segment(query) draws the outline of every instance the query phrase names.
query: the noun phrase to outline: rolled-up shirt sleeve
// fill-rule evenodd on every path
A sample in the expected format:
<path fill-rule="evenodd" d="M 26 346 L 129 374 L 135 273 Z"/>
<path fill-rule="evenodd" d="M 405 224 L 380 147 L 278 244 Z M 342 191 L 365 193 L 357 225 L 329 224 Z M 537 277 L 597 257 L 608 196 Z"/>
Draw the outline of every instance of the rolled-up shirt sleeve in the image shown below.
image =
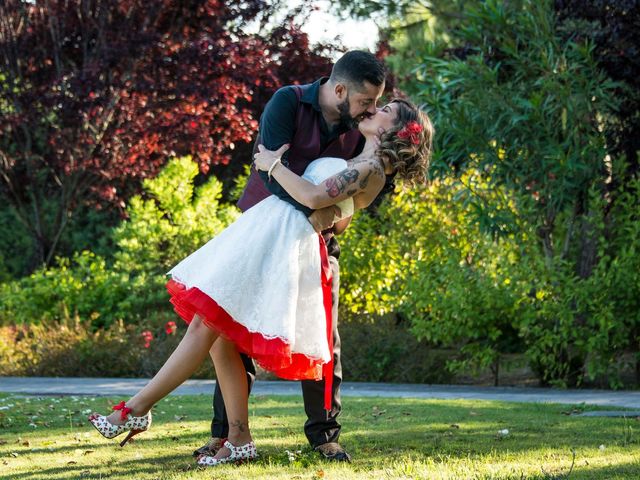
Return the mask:
<path fill-rule="evenodd" d="M 259 143 L 269 150 L 277 150 L 283 145 L 292 142 L 295 134 L 297 105 L 298 103 L 296 94 L 292 87 L 283 87 L 274 94 L 267 104 L 260 120 L 259 136 L 256 142 L 255 149 Z M 301 204 L 292 198 L 286 190 L 273 178 L 269 179 L 266 171 L 260 171 L 259 174 L 269 192 L 292 205 L 309 217 L 313 210 Z M 288 151 L 282 157 L 284 166 L 288 164 Z"/>

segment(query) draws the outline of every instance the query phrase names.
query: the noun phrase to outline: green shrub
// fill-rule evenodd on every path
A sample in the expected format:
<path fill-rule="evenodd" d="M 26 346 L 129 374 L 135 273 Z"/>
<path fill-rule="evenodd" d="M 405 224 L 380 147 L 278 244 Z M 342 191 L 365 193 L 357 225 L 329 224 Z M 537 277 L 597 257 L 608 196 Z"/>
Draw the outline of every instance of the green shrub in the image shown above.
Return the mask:
<path fill-rule="evenodd" d="M 18 324 L 63 319 L 66 311 L 91 320 L 94 327 L 107 326 L 120 319 L 138 323 L 156 311 L 171 310 L 165 287 L 166 280 L 165 274 L 173 265 L 206 242 L 237 218 L 239 211 L 233 206 L 219 203 L 222 185 L 214 177 L 195 189 L 193 181 L 198 172 L 197 165 L 187 157 L 172 160 L 156 178 L 144 182 L 145 196 L 134 196 L 127 208 L 128 219 L 115 229 L 113 236 L 117 249 L 114 259 L 107 259 L 88 251 L 77 253 L 70 259 L 58 258 L 55 266 L 37 271 L 28 277 L 0 284 L 0 324 Z"/>
<path fill-rule="evenodd" d="M 622 387 L 621 371 L 629 369 L 623 364 L 639 352 L 640 340 L 640 221 L 636 205 L 640 204 L 640 182 L 614 192 L 618 199 L 606 215 L 593 214 L 590 218 L 597 245 L 598 262 L 589 278 L 578 277 L 573 262 L 563 258 L 562 245 L 551 245 L 556 254 L 550 260 L 538 246 L 536 233 L 517 217 L 519 212 L 505 190 L 489 186 L 484 174 L 468 172 L 457 181 L 453 179 L 437 180 L 424 190 L 400 191 L 381 205 L 375 216 L 362 212 L 342 237 L 341 275 L 342 329 L 348 328 L 349 318 L 367 314 L 372 318 L 393 312 L 400 313 L 410 320 L 412 333 L 432 348 L 454 349 L 456 354 L 447 359 L 447 366 L 454 374 L 493 369 L 496 382 L 504 355 L 524 354 L 541 382 L 562 386 L 587 383 Z M 465 201 L 469 190 L 492 206 L 494 219 L 502 219 L 505 233 L 496 238 L 486 233 L 477 220 L 474 203 Z M 568 212 L 558 216 L 560 223 L 570 225 Z M 380 347 L 382 360 L 394 356 Z M 592 202 L 603 201 L 594 191 Z M 566 238 L 559 228 L 558 242 Z M 595 208 L 593 212 L 606 212 L 606 208 Z M 616 222 L 612 229 L 606 222 Z"/>
<path fill-rule="evenodd" d="M 637 207 L 640 202 L 640 181 L 636 179 L 628 186 L 612 193 L 618 200 L 608 209 L 598 207 L 589 219 L 593 240 L 596 244 L 598 261 L 589 277 L 583 278 L 575 272 L 575 266 L 559 257 L 553 259 L 552 268 L 540 258 L 529 257 L 523 266 L 531 272 L 531 287 L 534 294 L 527 299 L 533 308 L 528 311 L 533 314 L 522 317 L 521 334 L 526 342 L 528 356 L 543 380 L 562 385 L 567 383 L 561 379 L 569 379 L 576 383 L 596 380 L 601 386 L 621 387 L 621 359 L 632 353 L 636 355 L 636 363 L 640 362 L 640 260 L 640 217 Z M 592 203 L 597 204 L 606 202 L 596 192 L 592 192 Z"/>
<path fill-rule="evenodd" d="M 94 326 L 101 326 L 110 323 L 124 315 L 119 303 L 128 293 L 128 275 L 109 269 L 105 259 L 86 251 L 75 254 L 72 259 L 58 258 L 56 266 L 46 269 L 40 269 L 27 277 L 0 285 L 0 324 L 16 324 L 44 322 L 63 319 L 68 311 L 93 320 Z"/>
<path fill-rule="evenodd" d="M 129 348 L 135 344 L 133 328 L 128 328 L 121 322 L 115 323 L 109 330 L 102 330 L 92 333 L 89 325 L 75 322 L 46 321 L 38 324 L 6 327 L 0 327 L 0 349 L 2 356 L 0 375 L 29 376 L 91 376 L 102 375 L 117 376 L 130 374 L 134 370 L 139 352 L 137 348 Z M 109 359 L 105 363 L 105 355 Z"/>
<path fill-rule="evenodd" d="M 46 321 L 36 324 L 0 327 L 0 376 L 127 377 L 151 377 L 158 371 L 176 347 L 186 331 L 186 325 L 170 309 L 154 314 L 138 325 L 117 321 L 105 328 L 95 329 L 91 320 L 81 321 L 78 316 L 67 317 L 61 321 Z M 445 362 L 452 352 L 435 351 L 424 342 L 419 342 L 411 333 L 406 322 L 399 321 L 393 314 L 372 321 L 364 317 L 342 324 L 340 329 L 342 341 L 344 379 L 350 381 L 422 383 L 445 383 L 451 381 L 452 375 L 445 367 Z M 211 378 L 215 376 L 211 362 L 207 359 L 194 375 L 195 378 Z M 275 379 L 273 375 L 260 370 L 257 375 L 263 379 Z M 172 334 L 166 332 L 169 321 L 177 324 Z"/>
<path fill-rule="evenodd" d="M 134 196 L 127 208 L 128 220 L 122 223 L 113 233 L 117 248 L 113 269 L 129 276 L 127 294 L 118 299 L 121 315 L 129 321 L 141 321 L 149 313 L 170 309 L 165 288 L 166 272 L 182 259 L 200 247 L 234 221 L 241 214 L 235 206 L 220 203 L 222 184 L 214 177 L 210 177 L 207 182 L 197 188 L 193 184 L 198 172 L 197 164 L 188 157 L 171 160 L 157 177 L 144 182 L 145 196 Z"/>
<path fill-rule="evenodd" d="M 187 326 L 175 316 L 168 312 L 164 314 L 154 316 L 143 325 L 132 325 L 118 320 L 106 328 L 95 329 L 91 320 L 81 321 L 78 316 L 67 317 L 61 321 L 44 321 L 37 324 L 4 326 L 0 327 L 0 376 L 53 376 L 86 377 L 151 377 L 158 371 L 183 336 Z M 211 378 L 213 374 L 212 362 L 205 362 L 194 376 L 200 378 Z M 166 333 L 167 321 L 173 321 L 177 324 L 173 333 Z M 145 331 L 153 337 L 146 344 Z"/>
<path fill-rule="evenodd" d="M 455 354 L 450 351 L 437 350 L 427 342 L 418 340 L 411 332 L 407 321 L 400 316 L 391 315 L 375 318 L 364 316 L 354 316 L 344 311 L 345 318 L 350 317 L 349 321 L 341 322 L 340 327 L 342 368 L 344 381 L 411 383 L 451 383 L 453 375 L 446 367 L 446 363 Z"/>
<path fill-rule="evenodd" d="M 479 173 L 468 173 L 460 183 L 450 179 L 433 182 L 428 188 L 399 191 L 379 208 L 375 216 L 361 214 L 344 235 L 341 262 L 342 301 L 352 312 L 378 315 L 395 311 L 403 314 L 410 321 L 413 334 L 430 345 L 456 349 L 459 353 L 448 360 L 448 367 L 453 371 L 479 370 L 499 364 L 501 354 L 517 352 L 523 349 L 518 330 L 528 283 L 515 266 L 519 263 L 526 235 L 514 233 L 496 240 L 477 225 L 473 204 L 464 201 L 463 195 L 470 188 L 494 205 L 496 216 L 514 216 L 513 205 L 504 199 L 504 191 L 490 188 Z"/>
<path fill-rule="evenodd" d="M 171 160 L 157 177 L 144 182 L 145 195 L 132 197 L 127 208 L 128 220 L 122 223 L 114 232 L 114 237 L 117 247 L 115 258 L 115 268 L 133 273 L 164 274 L 183 258 L 201 246 L 235 220 L 240 213 L 237 207 L 219 203 L 222 192 L 222 184 L 214 177 L 210 177 L 206 183 L 196 188 L 193 181 L 198 173 L 197 164 L 188 157 Z"/>

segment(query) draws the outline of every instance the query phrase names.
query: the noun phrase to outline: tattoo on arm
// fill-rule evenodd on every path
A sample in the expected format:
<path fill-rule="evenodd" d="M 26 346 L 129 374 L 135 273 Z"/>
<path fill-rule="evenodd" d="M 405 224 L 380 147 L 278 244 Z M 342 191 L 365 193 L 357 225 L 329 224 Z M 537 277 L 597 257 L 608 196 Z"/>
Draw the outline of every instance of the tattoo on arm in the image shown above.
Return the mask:
<path fill-rule="evenodd" d="M 365 177 L 360 181 L 359 186 L 362 190 L 366 188 L 368 184 L 370 176 L 371 176 L 372 172 L 373 171 L 369 171 Z"/>
<path fill-rule="evenodd" d="M 382 178 L 385 178 L 384 170 L 383 169 L 379 162 L 374 160 L 375 161 L 370 162 L 370 164 L 373 168 L 373 172 L 378 176 Z"/>
<path fill-rule="evenodd" d="M 356 182 L 358 178 L 359 174 L 358 170 L 354 169 L 348 169 L 338 174 L 335 178 L 331 178 L 325 181 L 325 184 L 327 188 L 327 192 L 331 198 L 335 198 L 345 191 L 348 186 Z"/>

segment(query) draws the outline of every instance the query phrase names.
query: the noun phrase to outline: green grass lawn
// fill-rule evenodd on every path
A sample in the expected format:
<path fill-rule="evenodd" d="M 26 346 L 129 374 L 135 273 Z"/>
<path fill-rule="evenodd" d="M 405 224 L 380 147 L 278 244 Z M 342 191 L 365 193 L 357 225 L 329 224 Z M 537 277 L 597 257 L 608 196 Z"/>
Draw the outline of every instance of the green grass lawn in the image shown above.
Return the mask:
<path fill-rule="evenodd" d="M 334 464 L 324 461 L 308 447 L 302 431 L 304 416 L 301 399 L 294 397 L 253 397 L 250 406 L 252 429 L 261 457 L 252 464 L 197 469 L 190 453 L 207 439 L 211 409 L 209 396 L 168 397 L 154 408 L 154 423 L 151 430 L 140 435 L 122 449 L 116 440 L 105 440 L 84 420 L 90 411 L 105 412 L 120 399 L 101 397 L 24 397 L 0 395 L 0 479 L 246 479 L 405 479 L 640 479 L 640 423 L 636 419 L 575 417 L 567 415 L 574 407 L 563 405 L 522 404 L 482 401 L 450 401 L 373 398 L 345 398 L 341 441 L 354 458 L 352 464 Z M 573 471 L 568 475 L 574 452 L 576 457 Z M 498 434 L 503 429 L 510 431 L 505 435 Z"/>

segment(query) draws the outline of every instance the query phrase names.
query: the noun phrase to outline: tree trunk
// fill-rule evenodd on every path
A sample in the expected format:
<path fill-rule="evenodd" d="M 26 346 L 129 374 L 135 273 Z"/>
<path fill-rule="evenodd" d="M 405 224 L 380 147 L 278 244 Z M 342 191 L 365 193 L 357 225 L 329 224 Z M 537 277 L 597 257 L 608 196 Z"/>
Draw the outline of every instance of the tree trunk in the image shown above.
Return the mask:
<path fill-rule="evenodd" d="M 494 378 L 494 385 L 495 387 L 499 386 L 500 361 L 501 360 L 500 355 L 497 355 L 491 367 L 491 370 L 493 374 Z"/>

